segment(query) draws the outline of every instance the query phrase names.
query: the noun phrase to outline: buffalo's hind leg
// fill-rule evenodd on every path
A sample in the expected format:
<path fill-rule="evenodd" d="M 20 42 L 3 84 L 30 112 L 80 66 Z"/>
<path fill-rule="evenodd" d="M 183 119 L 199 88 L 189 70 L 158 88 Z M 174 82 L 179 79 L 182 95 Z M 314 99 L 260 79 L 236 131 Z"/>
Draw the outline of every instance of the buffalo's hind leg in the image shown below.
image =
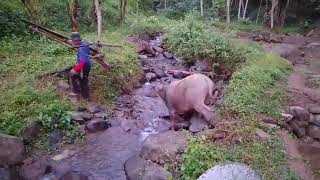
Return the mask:
<path fill-rule="evenodd" d="M 173 110 L 172 110 L 169 112 L 170 116 L 171 125 L 170 129 L 174 131 L 175 129 L 176 116 L 176 112 Z"/>

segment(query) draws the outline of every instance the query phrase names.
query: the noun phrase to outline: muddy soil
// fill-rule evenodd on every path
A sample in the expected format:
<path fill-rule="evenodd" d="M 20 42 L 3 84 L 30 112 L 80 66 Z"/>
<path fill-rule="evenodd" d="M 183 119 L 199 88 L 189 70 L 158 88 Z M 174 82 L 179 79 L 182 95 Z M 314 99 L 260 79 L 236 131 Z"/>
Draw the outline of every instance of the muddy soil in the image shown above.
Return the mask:
<path fill-rule="evenodd" d="M 246 40 L 254 40 L 263 47 L 266 51 L 275 53 L 288 60 L 292 63 L 293 70 L 288 78 L 287 85 L 287 94 L 288 98 L 286 103 L 287 107 L 294 106 L 299 106 L 307 109 L 311 105 L 320 105 L 320 38 L 316 36 L 312 37 L 308 37 L 298 34 L 276 34 L 268 32 L 263 32 L 262 35 L 258 32 L 240 32 L 237 37 Z M 312 144 L 306 144 L 299 140 L 293 138 L 284 132 L 280 132 L 280 136 L 285 146 L 290 166 L 294 170 L 297 175 L 306 180 L 319 179 L 320 150 L 319 141 L 316 141 Z M 275 42 L 270 42 L 271 39 Z"/>
<path fill-rule="evenodd" d="M 172 75 L 167 73 L 170 70 L 186 70 L 186 67 L 179 65 L 177 58 L 173 57 L 166 58 L 162 53 L 156 53 L 155 57 L 146 54 L 139 57 L 146 73 L 146 80 L 141 87 L 126 95 L 122 95 L 116 100 L 114 109 L 107 111 L 112 113 L 108 118 L 112 127 L 104 131 L 86 135 L 84 143 L 80 145 L 65 147 L 61 154 L 57 153 L 49 157 L 50 164 L 58 175 L 70 170 L 81 173 L 89 177 L 90 180 L 127 180 L 124 165 L 125 161 L 134 155 L 138 155 L 141 149 L 143 141 L 152 134 L 168 131 L 170 127 L 169 116 L 168 111 L 162 99 L 155 92 L 154 87 L 161 83 L 166 84 L 176 80 Z M 154 39 L 149 40 L 149 44 L 156 44 L 161 45 L 161 38 L 157 37 Z M 147 78 L 153 71 L 158 77 Z M 30 172 L 35 171 L 30 168 Z"/>

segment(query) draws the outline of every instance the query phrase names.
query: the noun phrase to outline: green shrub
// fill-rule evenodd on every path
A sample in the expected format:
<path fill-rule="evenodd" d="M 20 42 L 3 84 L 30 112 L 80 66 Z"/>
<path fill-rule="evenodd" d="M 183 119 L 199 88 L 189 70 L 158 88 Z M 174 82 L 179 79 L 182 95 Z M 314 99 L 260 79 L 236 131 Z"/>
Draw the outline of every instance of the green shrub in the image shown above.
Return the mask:
<path fill-rule="evenodd" d="M 168 48 L 175 52 L 179 55 L 184 57 L 187 61 L 192 62 L 198 59 L 210 59 L 215 62 L 228 64 L 232 66 L 245 61 L 245 57 L 243 56 L 242 51 L 238 51 L 234 45 L 228 39 L 223 36 L 213 28 L 205 25 L 201 18 L 197 13 L 194 12 L 187 15 L 186 18 L 175 23 L 166 29 L 166 41 Z"/>
<path fill-rule="evenodd" d="M 203 173 L 218 163 L 222 161 L 225 161 L 226 150 L 220 147 L 211 144 L 207 144 L 202 142 L 198 139 L 192 139 L 188 144 L 187 148 L 183 157 L 183 161 L 181 167 L 182 178 L 187 180 L 191 180 L 196 179 Z"/>
<path fill-rule="evenodd" d="M 153 35 L 151 34 L 162 32 L 164 31 L 164 26 L 167 26 L 170 21 L 170 20 L 160 16 L 146 16 L 142 14 L 132 14 L 127 16 L 123 25 L 123 29 L 124 33 L 129 34 L 135 34 L 139 35 L 148 34 Z"/>

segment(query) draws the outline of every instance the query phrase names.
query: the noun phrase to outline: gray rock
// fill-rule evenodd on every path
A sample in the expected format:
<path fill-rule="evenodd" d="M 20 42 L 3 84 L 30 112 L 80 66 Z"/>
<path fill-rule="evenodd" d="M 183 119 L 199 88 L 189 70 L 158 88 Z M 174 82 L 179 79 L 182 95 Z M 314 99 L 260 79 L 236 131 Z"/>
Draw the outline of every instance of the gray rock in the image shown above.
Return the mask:
<path fill-rule="evenodd" d="M 29 142 L 30 142 L 36 138 L 39 134 L 41 130 L 41 124 L 36 121 L 32 121 L 32 122 L 28 124 L 24 130 L 23 134 L 22 138 L 23 136 L 24 141 Z"/>
<path fill-rule="evenodd" d="M 153 47 L 154 51 L 161 53 L 165 52 L 164 51 L 164 49 L 160 47 L 154 46 Z"/>
<path fill-rule="evenodd" d="M 122 119 L 121 122 L 121 127 L 122 127 L 124 131 L 129 132 L 129 131 L 133 131 L 137 130 L 137 124 L 136 126 L 135 121 L 130 120 L 126 119 Z"/>
<path fill-rule="evenodd" d="M 294 122 L 290 122 L 289 125 L 292 127 L 293 131 L 297 136 L 297 137 L 301 138 L 305 136 L 306 134 L 306 129 L 303 127 L 299 127 L 299 126 L 298 124 Z"/>
<path fill-rule="evenodd" d="M 316 105 L 310 105 L 308 109 L 309 112 L 313 114 L 320 114 L 320 106 Z"/>
<path fill-rule="evenodd" d="M 73 171 L 69 171 L 67 172 L 60 177 L 59 180 L 88 180 L 88 177 L 85 175 L 78 172 Z"/>
<path fill-rule="evenodd" d="M 313 138 L 320 139 L 320 127 L 314 125 L 310 125 L 307 129 L 307 133 L 309 136 Z"/>
<path fill-rule="evenodd" d="M 59 90 L 66 91 L 70 89 L 70 85 L 66 82 L 62 80 L 60 80 L 57 82 L 57 86 Z"/>
<path fill-rule="evenodd" d="M 150 68 L 148 67 L 143 66 L 143 71 L 146 73 L 150 72 Z"/>
<path fill-rule="evenodd" d="M 52 171 L 52 168 L 47 160 L 41 159 L 39 159 L 35 161 L 30 163 L 31 164 L 26 164 L 26 163 L 21 167 L 20 172 L 21 177 L 26 180 L 35 180 L 40 178 L 51 171 Z"/>
<path fill-rule="evenodd" d="M 0 179 L 3 180 L 19 180 L 21 179 L 16 171 L 17 170 L 11 167 L 0 167 Z"/>
<path fill-rule="evenodd" d="M 14 165 L 22 162 L 22 161 L 24 157 L 24 145 L 22 139 L 17 137 L 4 134 L 0 134 L 0 165 L 6 165 L 4 164 Z"/>
<path fill-rule="evenodd" d="M 146 76 L 146 80 L 149 82 L 153 81 L 157 79 L 157 75 L 154 73 L 147 73 Z"/>
<path fill-rule="evenodd" d="M 172 177 L 171 173 L 170 173 L 160 166 L 150 161 L 147 161 L 143 159 L 138 156 L 134 156 L 130 158 L 125 162 L 125 169 L 128 180 L 165 180 L 170 178 L 168 177 Z"/>
<path fill-rule="evenodd" d="M 98 112 L 100 113 L 96 113 L 94 116 L 98 118 L 103 118 L 103 119 L 107 118 L 108 115 L 107 114 L 103 112 Z"/>
<path fill-rule="evenodd" d="M 171 53 L 167 52 L 163 52 L 164 57 L 168 59 L 172 59 L 173 57 L 173 55 Z"/>
<path fill-rule="evenodd" d="M 152 71 L 156 74 L 157 78 L 162 78 L 167 76 L 162 69 L 158 68 L 153 68 L 153 70 Z"/>
<path fill-rule="evenodd" d="M 302 121 L 308 121 L 310 117 L 310 116 L 309 112 L 302 108 L 297 106 L 293 106 L 289 108 L 289 113 L 294 116 L 294 118 L 299 120 Z"/>
<path fill-rule="evenodd" d="M 87 104 L 86 109 L 89 111 L 87 112 L 93 113 L 97 113 L 102 111 L 102 109 L 97 103 L 91 102 Z"/>
<path fill-rule="evenodd" d="M 190 121 L 184 121 L 180 122 L 176 122 L 175 127 L 176 130 L 185 129 L 189 129 L 191 124 Z M 170 126 L 171 128 L 171 124 L 170 122 Z"/>
<path fill-rule="evenodd" d="M 71 115 L 71 120 L 72 120 L 77 123 L 80 124 L 84 124 L 85 122 L 84 118 L 82 117 L 82 113 L 84 112 L 72 112 Z"/>
<path fill-rule="evenodd" d="M 210 60 L 197 60 L 195 64 L 195 69 L 198 71 L 208 71 L 206 72 L 211 71 L 213 70 L 213 62 Z"/>
<path fill-rule="evenodd" d="M 197 113 L 198 114 L 193 115 L 190 120 L 191 124 L 189 128 L 190 131 L 194 133 L 196 133 L 209 128 L 209 124 Z"/>
<path fill-rule="evenodd" d="M 53 131 L 49 133 L 47 141 L 48 145 L 51 147 L 58 143 L 62 141 L 64 134 L 62 130 L 60 129 L 54 129 Z"/>
<path fill-rule="evenodd" d="M 281 113 L 281 115 L 284 119 L 285 122 L 289 122 L 293 119 L 293 115 L 284 113 Z"/>
<path fill-rule="evenodd" d="M 310 144 L 314 142 L 314 138 L 313 138 L 309 136 L 306 136 L 301 140 L 305 143 Z"/>
<path fill-rule="evenodd" d="M 105 120 L 101 118 L 95 118 L 93 119 L 86 124 L 86 130 L 88 130 L 90 132 L 96 132 L 104 130 L 108 128 L 109 127 L 109 123 Z"/>
<path fill-rule="evenodd" d="M 320 127 L 320 114 L 315 114 L 311 115 L 311 119 L 310 117 L 312 124 L 313 124 L 319 127 Z"/>
<path fill-rule="evenodd" d="M 138 55 L 138 58 L 141 60 L 147 60 L 149 58 L 145 55 Z"/>
<path fill-rule="evenodd" d="M 188 133 L 184 131 L 168 131 L 164 133 L 155 134 L 151 135 L 144 141 L 143 146 L 141 151 L 141 155 L 144 159 L 149 160 L 156 162 L 160 164 L 175 162 L 177 158 L 178 154 L 184 150 L 186 146 L 188 137 Z"/>
<path fill-rule="evenodd" d="M 261 177 L 258 176 L 256 172 L 246 165 L 238 163 L 231 163 L 227 164 L 219 164 L 208 170 L 202 175 L 197 179 L 199 180 L 261 180 Z"/>
<path fill-rule="evenodd" d="M 258 139 L 265 141 L 269 141 L 270 143 L 271 139 L 271 136 L 267 133 L 265 132 L 261 129 L 256 129 L 256 132 L 255 133 Z"/>

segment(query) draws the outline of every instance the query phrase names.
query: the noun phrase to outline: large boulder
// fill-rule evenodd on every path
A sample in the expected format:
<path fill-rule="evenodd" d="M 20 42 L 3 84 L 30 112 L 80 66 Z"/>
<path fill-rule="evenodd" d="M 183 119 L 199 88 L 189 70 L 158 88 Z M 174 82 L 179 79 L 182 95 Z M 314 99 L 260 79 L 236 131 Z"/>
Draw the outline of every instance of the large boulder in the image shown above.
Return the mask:
<path fill-rule="evenodd" d="M 314 125 L 310 125 L 307 129 L 307 133 L 309 136 L 313 138 L 320 139 L 320 127 Z"/>
<path fill-rule="evenodd" d="M 172 175 L 162 167 L 150 161 L 145 160 L 138 156 L 134 156 L 130 158 L 125 162 L 125 169 L 128 180 L 166 180 L 173 176 Z"/>
<path fill-rule="evenodd" d="M 33 180 L 38 179 L 48 173 L 51 172 L 52 168 L 50 165 L 49 161 L 45 159 L 39 159 L 35 160 L 31 160 L 30 162 L 25 162 L 23 166 L 20 169 L 20 176 L 25 180 Z"/>
<path fill-rule="evenodd" d="M 147 160 L 151 160 L 158 163 L 162 164 L 167 163 L 171 163 L 176 161 L 180 152 L 183 152 L 187 144 L 188 137 L 188 133 L 185 131 L 168 131 L 164 133 L 154 134 L 150 136 L 144 141 L 143 146 L 141 152 L 141 157 L 142 157 Z"/>
<path fill-rule="evenodd" d="M 199 180 L 261 180 L 261 177 L 258 176 L 256 172 L 246 165 L 238 163 L 231 163 L 227 164 L 222 164 L 216 165 L 212 168 L 208 170 L 202 175 L 197 179 Z"/>
<path fill-rule="evenodd" d="M 4 134 L 0 134 L 0 165 L 4 165 L 6 164 L 13 165 L 21 163 L 24 157 L 24 145 L 22 139 L 14 136 Z"/>
<path fill-rule="evenodd" d="M 292 116 L 293 115 L 294 118 L 299 120 L 302 121 L 308 121 L 310 119 L 310 115 L 309 112 L 302 108 L 297 106 L 293 106 L 289 108 L 289 112 Z"/>
<path fill-rule="evenodd" d="M 159 68 L 152 68 L 152 71 L 156 74 L 157 78 L 162 78 L 167 76 L 163 70 Z"/>

